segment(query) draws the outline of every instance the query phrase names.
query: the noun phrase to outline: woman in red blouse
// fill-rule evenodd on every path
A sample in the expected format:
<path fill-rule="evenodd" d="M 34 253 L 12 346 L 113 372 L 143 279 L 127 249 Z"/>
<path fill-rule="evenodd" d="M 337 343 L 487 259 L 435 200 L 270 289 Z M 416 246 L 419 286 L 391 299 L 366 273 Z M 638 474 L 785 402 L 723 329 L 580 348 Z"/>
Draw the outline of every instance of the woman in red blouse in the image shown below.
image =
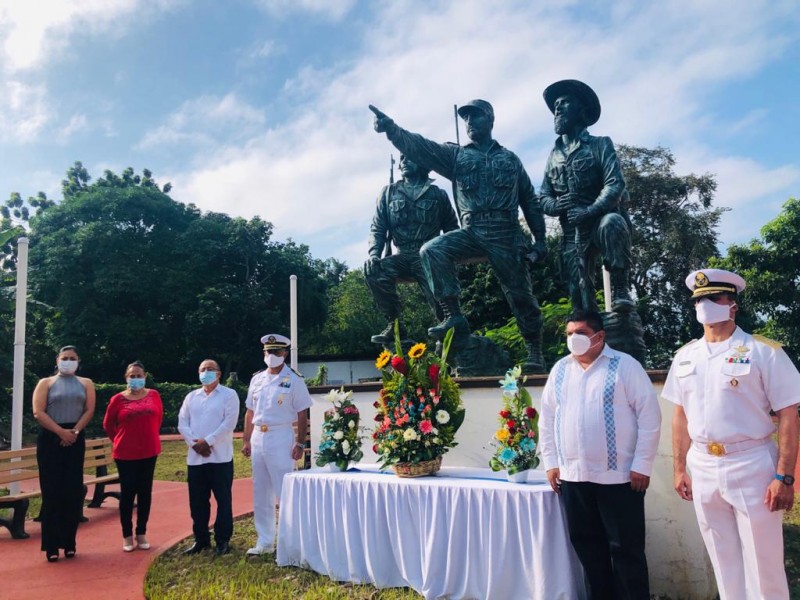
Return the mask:
<path fill-rule="evenodd" d="M 146 538 L 146 530 L 150 512 L 153 478 L 156 460 L 161 451 L 161 446 L 159 434 L 163 416 L 163 405 L 158 391 L 145 387 L 146 372 L 141 362 L 137 361 L 127 366 L 125 375 L 128 387 L 125 391 L 115 395 L 110 400 L 102 425 L 113 444 L 113 456 L 117 465 L 121 489 L 119 506 L 123 537 L 123 551 L 133 552 L 134 544 L 132 519 L 134 499 L 137 499 L 136 545 L 143 550 L 149 549 L 150 545 Z"/>

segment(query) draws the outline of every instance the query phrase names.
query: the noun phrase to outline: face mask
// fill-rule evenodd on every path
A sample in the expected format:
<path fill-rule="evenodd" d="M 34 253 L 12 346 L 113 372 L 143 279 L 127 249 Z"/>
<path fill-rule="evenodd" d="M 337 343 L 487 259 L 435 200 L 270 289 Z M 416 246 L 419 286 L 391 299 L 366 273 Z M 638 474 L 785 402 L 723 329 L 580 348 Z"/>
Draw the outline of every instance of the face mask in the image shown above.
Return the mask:
<path fill-rule="evenodd" d="M 567 346 L 573 356 L 581 356 L 587 352 L 588 352 L 592 345 L 591 339 L 598 335 L 596 333 L 590 337 L 579 333 L 575 333 L 567 337 Z"/>
<path fill-rule="evenodd" d="M 75 373 L 78 367 L 78 360 L 57 360 L 57 366 L 60 373 L 68 375 L 71 375 Z"/>
<path fill-rule="evenodd" d="M 128 378 L 127 381 L 128 387 L 133 391 L 137 391 L 145 387 L 145 378 Z"/>
<path fill-rule="evenodd" d="M 216 371 L 204 371 L 199 374 L 199 379 L 202 385 L 210 385 L 214 383 L 217 379 L 217 375 Z"/>
<path fill-rule="evenodd" d="M 284 357 L 272 354 L 267 354 L 264 359 L 266 365 L 271 368 L 275 368 L 283 364 L 285 359 Z"/>
<path fill-rule="evenodd" d="M 698 302 L 695 307 L 697 321 L 702 324 L 711 324 L 725 322 L 730 320 L 730 309 L 737 304 L 727 305 L 718 304 L 709 299 L 703 299 Z"/>

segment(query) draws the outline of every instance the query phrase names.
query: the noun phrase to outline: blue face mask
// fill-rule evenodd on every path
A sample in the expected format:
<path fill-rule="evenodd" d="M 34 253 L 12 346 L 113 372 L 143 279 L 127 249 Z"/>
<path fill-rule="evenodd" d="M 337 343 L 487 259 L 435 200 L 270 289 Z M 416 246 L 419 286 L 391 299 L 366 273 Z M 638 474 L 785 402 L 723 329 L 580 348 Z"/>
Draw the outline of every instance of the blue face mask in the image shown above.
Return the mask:
<path fill-rule="evenodd" d="M 204 371 L 199 374 L 199 378 L 200 382 L 204 385 L 211 385 L 216 381 L 217 377 L 217 371 Z"/>
<path fill-rule="evenodd" d="M 145 378 L 128 378 L 127 381 L 128 387 L 133 391 L 137 391 L 143 389 L 145 386 Z"/>

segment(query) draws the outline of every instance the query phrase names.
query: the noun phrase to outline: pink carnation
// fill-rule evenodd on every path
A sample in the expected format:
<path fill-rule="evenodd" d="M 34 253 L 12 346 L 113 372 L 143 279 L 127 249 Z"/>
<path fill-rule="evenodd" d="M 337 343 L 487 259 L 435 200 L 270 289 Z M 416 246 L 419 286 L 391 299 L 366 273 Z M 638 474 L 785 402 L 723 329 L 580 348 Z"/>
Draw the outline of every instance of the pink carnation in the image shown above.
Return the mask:
<path fill-rule="evenodd" d="M 432 432 L 433 428 L 431 421 L 427 419 L 420 422 L 420 426 L 419 427 L 421 432 L 425 434 L 428 434 Z"/>

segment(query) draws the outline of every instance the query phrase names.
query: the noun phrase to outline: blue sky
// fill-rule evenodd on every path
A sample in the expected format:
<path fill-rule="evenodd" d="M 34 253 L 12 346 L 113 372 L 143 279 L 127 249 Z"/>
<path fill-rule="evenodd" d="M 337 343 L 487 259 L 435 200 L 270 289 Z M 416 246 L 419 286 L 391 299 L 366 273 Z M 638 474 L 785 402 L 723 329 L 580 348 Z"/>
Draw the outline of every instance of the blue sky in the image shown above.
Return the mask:
<path fill-rule="evenodd" d="M 64 171 L 80 159 L 95 179 L 106 169 L 149 168 L 160 183 L 173 182 L 173 199 L 245 218 L 257 215 L 275 224 L 275 239 L 292 239 L 309 245 L 315 258 L 335 257 L 357 267 L 366 258 L 366 238 L 375 200 L 388 175 L 389 142 L 373 132 L 369 102 L 380 107 L 403 126 L 441 141 L 454 140 L 452 105 L 480 96 L 495 105 L 495 138 L 520 156 L 537 188 L 553 138 L 551 117 L 541 97 L 542 89 L 557 79 L 576 78 L 591 84 L 601 99 L 604 114 L 591 131 L 626 144 L 669 147 L 676 156 L 678 174 L 713 172 L 718 179 L 717 205 L 728 207 L 720 231 L 722 247 L 751 240 L 800 186 L 800 12 L 795 1 L 547 2 L 484 0 L 433 1 L 277 0 L 0 0 L 0 199 L 16 191 L 27 197 L 41 190 L 57 200 Z"/>

